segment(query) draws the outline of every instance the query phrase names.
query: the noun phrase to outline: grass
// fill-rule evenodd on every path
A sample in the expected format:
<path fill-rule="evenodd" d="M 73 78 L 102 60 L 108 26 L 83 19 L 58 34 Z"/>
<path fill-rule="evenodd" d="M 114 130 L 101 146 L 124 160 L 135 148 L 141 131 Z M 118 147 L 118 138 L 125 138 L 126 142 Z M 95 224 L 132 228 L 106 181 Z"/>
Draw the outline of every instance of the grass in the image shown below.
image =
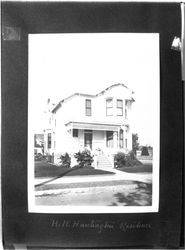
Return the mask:
<path fill-rule="evenodd" d="M 88 188 L 101 186 L 102 187 L 111 186 L 115 186 L 113 187 L 120 185 L 131 185 L 136 183 L 135 181 L 129 180 L 114 180 L 112 181 L 91 182 L 73 183 L 51 183 L 47 185 L 44 185 L 36 187 L 36 191 L 54 190 L 59 189 L 65 189 L 80 188 L 84 188 L 88 187 Z"/>
<path fill-rule="evenodd" d="M 94 169 L 93 167 L 89 166 L 90 167 L 79 168 L 79 166 L 75 166 L 74 168 L 59 167 L 55 165 L 51 164 L 50 164 L 46 161 L 36 161 L 35 164 L 35 178 L 53 178 L 59 176 L 74 176 L 93 175 L 111 174 L 115 174 L 113 172 L 101 170 L 99 169 Z"/>
<path fill-rule="evenodd" d="M 144 164 L 142 165 L 130 167 L 126 167 L 118 168 L 117 169 L 124 172 L 133 173 L 152 173 L 152 164 Z"/>
<path fill-rule="evenodd" d="M 151 155 L 147 156 L 137 156 L 137 159 L 140 160 L 152 160 L 153 158 L 153 156 L 149 156 Z"/>

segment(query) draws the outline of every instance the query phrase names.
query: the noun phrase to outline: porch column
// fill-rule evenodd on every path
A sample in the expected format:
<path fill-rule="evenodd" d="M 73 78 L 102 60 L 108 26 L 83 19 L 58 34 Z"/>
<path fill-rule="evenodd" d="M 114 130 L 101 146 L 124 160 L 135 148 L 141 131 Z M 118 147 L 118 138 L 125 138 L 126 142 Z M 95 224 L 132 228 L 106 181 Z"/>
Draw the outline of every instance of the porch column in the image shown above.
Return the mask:
<path fill-rule="evenodd" d="M 127 127 L 125 127 L 124 132 L 124 147 L 127 151 L 128 147 L 128 132 Z"/>
<path fill-rule="evenodd" d="M 118 130 L 118 136 L 117 140 L 118 144 L 118 148 L 120 149 L 120 127 Z"/>
<path fill-rule="evenodd" d="M 114 148 L 118 148 L 118 133 L 119 132 L 115 131 L 113 133 L 113 146 Z"/>
<path fill-rule="evenodd" d="M 107 144 L 106 146 L 107 143 L 106 132 L 107 131 L 102 131 L 104 132 L 104 148 L 102 149 L 106 149 Z"/>

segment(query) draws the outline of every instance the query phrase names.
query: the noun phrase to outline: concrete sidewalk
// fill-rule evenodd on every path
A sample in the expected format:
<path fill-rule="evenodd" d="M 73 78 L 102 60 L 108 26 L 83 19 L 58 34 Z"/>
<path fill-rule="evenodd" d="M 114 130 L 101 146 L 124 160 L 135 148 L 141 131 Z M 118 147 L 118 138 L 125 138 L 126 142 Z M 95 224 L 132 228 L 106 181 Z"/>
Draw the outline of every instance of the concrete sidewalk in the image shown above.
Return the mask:
<path fill-rule="evenodd" d="M 136 173 L 138 174 L 124 172 L 119 170 L 113 169 L 108 170 L 114 173 L 114 174 L 99 175 L 75 176 L 64 176 L 55 180 L 51 182 L 52 184 L 71 183 L 75 183 L 92 182 L 120 180 L 131 180 L 144 182 L 149 183 L 151 183 L 152 179 L 152 173 Z M 53 178 L 36 178 L 35 181 L 35 185 L 36 185 L 49 180 Z M 106 171 L 108 169 L 102 169 L 101 167 L 101 169 Z"/>

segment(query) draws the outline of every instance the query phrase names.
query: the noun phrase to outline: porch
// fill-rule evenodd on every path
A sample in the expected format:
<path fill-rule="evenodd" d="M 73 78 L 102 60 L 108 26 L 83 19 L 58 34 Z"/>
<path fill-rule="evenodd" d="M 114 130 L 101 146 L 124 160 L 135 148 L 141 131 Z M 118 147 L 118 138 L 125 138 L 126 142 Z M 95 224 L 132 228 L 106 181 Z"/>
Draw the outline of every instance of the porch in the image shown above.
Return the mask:
<path fill-rule="evenodd" d="M 129 128 L 127 124 L 98 122 L 70 122 L 66 124 L 68 132 L 71 136 L 74 142 L 75 147 L 74 153 L 78 150 L 82 150 L 86 148 L 90 150 L 94 156 L 94 167 L 99 168 L 109 168 L 114 166 L 114 155 L 119 151 L 125 152 L 129 150 L 128 145 L 128 134 Z"/>
<path fill-rule="evenodd" d="M 94 152 L 97 151 L 103 152 L 107 154 L 114 154 L 118 151 L 122 151 L 123 150 L 125 151 L 129 149 L 129 143 L 130 145 L 129 136 L 129 128 L 127 124 L 114 123 L 86 122 L 68 122 L 66 125 L 67 129 L 71 136 L 74 140 L 75 144 L 78 144 L 78 148 L 87 148 Z"/>

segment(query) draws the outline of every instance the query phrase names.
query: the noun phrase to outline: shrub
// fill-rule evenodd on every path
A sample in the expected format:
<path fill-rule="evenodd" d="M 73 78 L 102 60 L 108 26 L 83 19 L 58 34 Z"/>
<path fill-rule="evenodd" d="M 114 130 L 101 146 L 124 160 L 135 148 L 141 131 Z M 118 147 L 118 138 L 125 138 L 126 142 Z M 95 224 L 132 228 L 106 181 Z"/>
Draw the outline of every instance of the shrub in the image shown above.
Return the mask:
<path fill-rule="evenodd" d="M 114 158 L 114 166 L 117 168 L 126 167 L 130 167 L 138 165 L 142 165 L 143 164 L 139 161 L 137 159 L 133 151 L 129 151 L 131 152 L 127 152 L 129 153 L 127 154 L 120 152 L 117 153 Z"/>
<path fill-rule="evenodd" d="M 38 153 L 34 155 L 35 162 L 36 161 L 40 161 L 44 159 L 43 155 L 40 153 Z"/>
<path fill-rule="evenodd" d="M 59 159 L 62 161 L 60 161 L 62 166 L 69 168 L 71 164 L 71 158 L 67 152 L 65 154 L 61 155 Z"/>
<path fill-rule="evenodd" d="M 126 154 L 122 152 L 118 152 L 114 157 L 114 167 L 118 168 L 124 166 L 125 166 L 126 162 Z"/>
<path fill-rule="evenodd" d="M 148 147 L 146 146 L 145 145 L 142 149 L 141 155 L 144 156 L 149 156 Z"/>
<path fill-rule="evenodd" d="M 93 156 L 91 156 L 91 154 L 89 150 L 85 150 L 81 152 L 80 151 L 73 156 L 77 159 L 77 161 L 80 167 L 88 166 L 92 166 L 91 165 L 94 160 L 93 161 Z"/>
<path fill-rule="evenodd" d="M 127 157 L 131 160 L 136 160 L 136 157 L 134 151 L 133 152 L 132 150 L 128 152 Z"/>
<path fill-rule="evenodd" d="M 131 167 L 135 166 L 142 165 L 142 164 L 136 157 L 133 151 L 130 151 L 126 156 L 126 167 Z"/>

